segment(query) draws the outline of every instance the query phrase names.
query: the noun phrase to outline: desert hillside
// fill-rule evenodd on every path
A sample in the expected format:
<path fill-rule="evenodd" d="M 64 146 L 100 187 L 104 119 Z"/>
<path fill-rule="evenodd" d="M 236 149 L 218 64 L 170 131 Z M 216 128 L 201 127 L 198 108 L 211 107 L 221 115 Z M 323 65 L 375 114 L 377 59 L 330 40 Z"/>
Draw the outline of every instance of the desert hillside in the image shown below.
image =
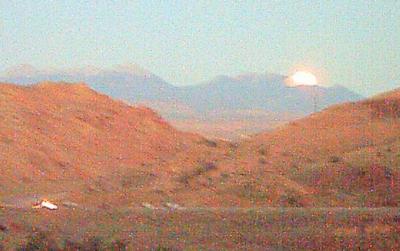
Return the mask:
<path fill-rule="evenodd" d="M 0 84 L 0 153 L 0 175 L 2 203 L 26 206 L 36 199 L 45 197 L 60 201 L 72 201 L 97 207 L 107 202 L 126 206 L 141 207 L 143 203 L 151 203 L 157 206 L 172 202 L 189 207 L 208 206 L 218 207 L 291 206 L 383 206 L 399 204 L 400 125 L 399 90 L 359 102 L 337 105 L 281 127 L 274 131 L 257 135 L 239 144 L 222 141 L 212 141 L 197 135 L 176 130 L 148 108 L 131 106 L 98 93 L 83 84 L 75 84 L 43 82 L 39 84 L 27 87 L 5 84 Z"/>
<path fill-rule="evenodd" d="M 5 84 L 0 85 L 1 116 L 3 122 L 0 128 L 0 134 L 2 203 L 15 206 L 28 207 L 37 199 L 48 198 L 59 203 L 70 201 L 95 209 L 105 203 L 118 203 L 126 207 L 142 207 L 142 203 L 150 203 L 156 206 L 163 205 L 169 201 L 186 206 L 245 206 L 280 205 L 280 194 L 291 191 L 292 182 L 287 180 L 288 184 L 268 182 L 270 176 L 260 177 L 253 176 L 236 158 L 237 145 L 229 142 L 209 140 L 194 134 L 180 132 L 176 130 L 148 108 L 134 107 L 95 92 L 84 84 L 75 84 L 43 82 L 39 84 L 27 87 Z M 255 188 L 253 184 L 261 184 L 260 188 Z M 272 187 L 270 191 L 266 191 L 265 187 Z"/>
<path fill-rule="evenodd" d="M 272 132 L 259 134 L 241 145 L 240 153 L 241 159 L 247 163 L 250 168 L 261 163 L 265 170 L 264 174 L 268 172 L 278 173 L 294 182 L 305 191 L 304 195 L 313 197 L 322 205 L 331 205 L 398 206 L 400 202 L 400 148 L 400 89 L 358 102 L 337 105 L 288 124 Z"/>
<path fill-rule="evenodd" d="M 134 107 L 95 92 L 83 84 L 52 83 L 45 82 L 29 87 L 25 87 L 8 84 L 0 84 L 0 165 L 1 198 L 7 203 L 18 201 L 23 204 L 30 201 L 23 198 L 43 197 L 79 199 L 89 195 L 95 198 L 99 195 L 114 197 L 118 195 L 122 197 L 130 192 L 162 190 L 164 186 L 168 187 L 169 181 L 186 169 L 195 168 L 197 164 L 207 159 L 211 160 L 224 151 L 222 143 L 218 145 L 194 134 L 182 133 L 174 129 L 150 109 L 142 107 Z"/>

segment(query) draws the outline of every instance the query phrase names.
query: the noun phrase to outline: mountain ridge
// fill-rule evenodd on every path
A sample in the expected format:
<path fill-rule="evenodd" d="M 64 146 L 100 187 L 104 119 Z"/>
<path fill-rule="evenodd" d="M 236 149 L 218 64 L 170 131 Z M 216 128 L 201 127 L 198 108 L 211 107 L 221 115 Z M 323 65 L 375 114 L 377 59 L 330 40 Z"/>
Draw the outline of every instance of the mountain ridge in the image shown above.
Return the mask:
<path fill-rule="evenodd" d="M 322 86 L 314 87 L 315 92 L 307 86 L 291 87 L 286 85 L 286 76 L 278 74 L 262 73 L 247 73 L 232 77 L 222 75 L 196 85 L 174 86 L 156 75 L 134 64 L 125 66 L 119 66 L 109 69 L 103 69 L 92 67 L 87 70 L 64 71 L 47 72 L 33 69 L 27 66 L 21 67 L 29 70 L 27 75 L 22 69 L 20 75 L 15 67 L 13 78 L 0 78 L 4 81 L 21 84 L 30 84 L 48 80 L 53 81 L 84 82 L 97 91 L 132 104 L 144 104 L 154 109 L 170 122 L 181 129 L 229 139 L 236 139 L 242 136 L 270 129 L 294 119 L 310 114 L 314 111 L 314 93 L 318 93 L 317 102 L 318 110 L 333 104 L 358 100 L 363 97 L 341 86 L 326 87 Z M 264 115 L 253 119 L 254 123 L 249 123 L 248 118 L 252 110 L 264 111 Z M 230 128 L 220 123 L 221 117 L 225 122 L 229 119 L 225 114 L 231 114 L 231 124 L 236 124 L 235 128 Z M 209 121 L 209 125 L 193 128 L 191 121 Z M 290 116 L 280 117 L 281 113 L 290 114 Z"/>

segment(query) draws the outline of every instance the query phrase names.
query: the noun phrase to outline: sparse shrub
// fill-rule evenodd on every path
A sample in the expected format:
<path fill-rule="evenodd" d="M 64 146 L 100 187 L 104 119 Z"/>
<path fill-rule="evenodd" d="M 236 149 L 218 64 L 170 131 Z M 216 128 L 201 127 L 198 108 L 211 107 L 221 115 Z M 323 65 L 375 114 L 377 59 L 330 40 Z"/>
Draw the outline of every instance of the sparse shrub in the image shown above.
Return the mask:
<path fill-rule="evenodd" d="M 238 191 L 238 195 L 241 197 L 248 199 L 253 202 L 258 201 L 265 201 L 268 199 L 268 195 L 266 191 L 256 186 L 258 185 L 253 183 L 249 181 L 241 185 Z"/>
<path fill-rule="evenodd" d="M 97 251 L 104 250 L 103 246 L 104 244 L 103 239 L 100 237 L 96 236 L 92 236 L 85 240 L 82 247 L 84 251 Z"/>
<path fill-rule="evenodd" d="M 280 200 L 282 204 L 292 207 L 302 207 L 303 205 L 303 204 L 296 195 L 292 194 L 288 195 L 284 194 L 286 195 L 282 195 Z"/>
<path fill-rule="evenodd" d="M 391 169 L 385 166 L 384 170 L 384 174 L 385 178 L 390 179 L 392 178 L 393 174 L 393 173 Z"/>
<path fill-rule="evenodd" d="M 188 185 L 189 184 L 189 180 L 197 176 L 203 175 L 202 174 L 215 169 L 217 168 L 217 165 L 215 163 L 211 162 L 205 162 L 200 164 L 191 172 L 185 172 L 180 175 L 177 180 L 178 180 L 178 182 Z"/>
<path fill-rule="evenodd" d="M 55 250 L 59 250 L 59 248 L 54 240 L 49 237 L 47 233 L 40 231 L 41 232 L 36 232 L 29 236 L 27 242 L 21 247 L 17 250 L 25 251 L 42 250 L 50 250 L 48 251 Z"/>
<path fill-rule="evenodd" d="M 143 187 L 146 183 L 148 183 L 156 176 L 152 173 L 142 172 L 137 173 L 136 171 L 134 172 L 129 172 L 122 176 L 121 181 L 121 185 L 122 187 L 127 189 L 130 188 L 139 188 Z"/>
<path fill-rule="evenodd" d="M 63 247 L 64 246 L 63 250 L 69 251 L 82 250 L 83 250 L 82 244 L 81 244 L 77 242 L 71 241 L 73 240 L 66 239 L 65 241 L 64 239 L 64 243 Z"/>
<path fill-rule="evenodd" d="M 215 141 L 207 139 L 204 139 L 203 143 L 207 146 L 210 147 L 215 147 L 213 148 L 217 147 L 217 143 Z"/>
<path fill-rule="evenodd" d="M 301 203 L 299 203 L 297 198 L 294 196 L 289 196 L 287 200 L 287 201 L 290 206 L 297 207 L 301 207 Z"/>
<path fill-rule="evenodd" d="M 221 178 L 224 179 L 228 179 L 229 178 L 229 174 L 224 172 L 220 174 Z"/>
<path fill-rule="evenodd" d="M 177 179 L 177 181 L 186 185 L 190 184 L 189 183 L 189 181 L 191 177 L 189 173 L 185 172 L 181 174 Z"/>
<path fill-rule="evenodd" d="M 399 215 L 395 215 L 393 218 L 393 223 L 394 221 L 397 225 L 398 223 L 400 227 L 400 213 Z"/>
<path fill-rule="evenodd" d="M 332 156 L 329 158 L 329 162 L 332 163 L 336 163 L 340 162 L 341 158 L 337 156 Z"/>
<path fill-rule="evenodd" d="M 295 163 L 291 163 L 290 167 L 292 171 L 300 169 L 299 168 L 299 166 Z"/>
<path fill-rule="evenodd" d="M 201 163 L 194 171 L 194 176 L 197 176 L 207 172 L 213 170 L 217 168 L 216 164 L 212 162 L 204 162 L 206 163 Z"/>
<path fill-rule="evenodd" d="M 193 174 L 193 176 L 198 176 L 205 172 L 204 168 L 201 166 L 197 166 L 194 171 Z"/>
<path fill-rule="evenodd" d="M 212 170 L 216 169 L 217 167 L 215 163 L 211 162 L 207 162 L 202 164 L 201 165 L 206 172 Z"/>
<path fill-rule="evenodd" d="M 156 251 L 172 251 L 172 249 L 167 247 L 162 246 L 158 246 L 155 250 Z"/>
<path fill-rule="evenodd" d="M 127 250 L 128 242 L 129 241 L 119 239 L 118 240 L 114 240 L 111 244 L 111 250 L 122 251 L 123 251 Z"/>
<path fill-rule="evenodd" d="M 5 136 L 1 136 L 3 137 L 0 137 L 0 142 L 2 142 L 6 144 L 10 144 L 14 142 L 13 141 L 12 139 Z"/>
<path fill-rule="evenodd" d="M 259 150 L 260 151 L 258 151 L 260 155 L 265 156 L 267 153 L 267 151 L 264 145 L 262 145 Z"/>
<path fill-rule="evenodd" d="M 231 142 L 230 144 L 229 142 L 229 147 L 232 149 L 237 149 L 239 145 L 238 144 L 238 143 Z"/>

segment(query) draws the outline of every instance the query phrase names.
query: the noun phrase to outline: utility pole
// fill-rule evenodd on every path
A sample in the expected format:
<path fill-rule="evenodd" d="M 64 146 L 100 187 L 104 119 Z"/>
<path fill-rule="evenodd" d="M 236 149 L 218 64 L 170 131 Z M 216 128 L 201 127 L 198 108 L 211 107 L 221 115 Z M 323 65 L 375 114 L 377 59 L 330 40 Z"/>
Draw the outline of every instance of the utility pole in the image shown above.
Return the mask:
<path fill-rule="evenodd" d="M 313 85 L 312 87 L 312 91 L 313 105 L 314 113 L 316 113 L 318 108 L 317 105 L 317 85 Z"/>

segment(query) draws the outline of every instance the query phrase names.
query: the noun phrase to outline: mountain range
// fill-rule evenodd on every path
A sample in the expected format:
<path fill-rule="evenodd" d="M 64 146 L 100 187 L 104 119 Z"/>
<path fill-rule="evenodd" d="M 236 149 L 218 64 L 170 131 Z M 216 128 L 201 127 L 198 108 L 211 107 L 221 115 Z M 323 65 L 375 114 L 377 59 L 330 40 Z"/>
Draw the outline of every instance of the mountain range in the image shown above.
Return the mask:
<path fill-rule="evenodd" d="M 94 67 L 87 67 L 65 71 L 57 70 L 39 70 L 29 65 L 22 65 L 7 70 L 0 79 L 0 81 L 26 85 L 46 81 L 84 82 L 97 91 L 132 104 L 143 104 L 154 109 L 175 126 L 182 130 L 198 132 L 212 137 L 233 139 L 273 128 L 294 119 L 302 117 L 313 112 L 315 108 L 320 111 L 330 105 L 350 101 L 359 100 L 363 97 L 342 86 L 325 87 L 321 86 L 302 86 L 290 87 L 286 84 L 287 76 L 276 74 L 264 74 L 250 73 L 232 77 L 228 76 L 218 76 L 211 80 L 197 84 L 178 87 L 167 82 L 156 75 L 136 65 L 118 65 L 111 69 L 102 69 Z"/>

